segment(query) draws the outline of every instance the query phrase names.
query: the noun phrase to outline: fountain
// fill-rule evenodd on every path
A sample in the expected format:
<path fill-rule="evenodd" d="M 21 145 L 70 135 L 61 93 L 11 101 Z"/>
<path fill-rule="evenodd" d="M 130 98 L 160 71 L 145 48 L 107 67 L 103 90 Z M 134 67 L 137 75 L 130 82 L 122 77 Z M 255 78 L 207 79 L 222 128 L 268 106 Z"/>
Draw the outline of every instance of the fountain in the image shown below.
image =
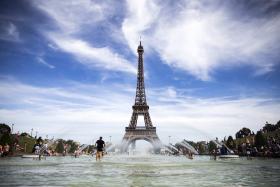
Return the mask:
<path fill-rule="evenodd" d="M 198 155 L 199 154 L 197 150 L 192 146 L 184 139 L 183 141 L 178 143 L 180 145 L 187 149 L 189 151 L 193 153 L 194 154 Z"/>
<path fill-rule="evenodd" d="M 233 150 L 232 150 L 225 145 L 224 143 L 220 142 L 216 139 L 211 141 L 214 142 L 216 144 L 217 148 L 221 149 L 219 150 L 225 149 L 225 153 L 224 153 L 220 151 L 221 153 L 222 154 L 217 157 L 221 158 L 226 158 L 224 159 L 229 158 L 239 158 L 239 155 L 235 155 Z"/>
<path fill-rule="evenodd" d="M 105 148 L 106 152 L 111 152 L 116 151 L 116 149 L 118 146 L 114 144 L 110 143 L 108 143 L 110 144 L 106 143 L 106 147 Z"/>
<path fill-rule="evenodd" d="M 167 145 L 166 146 L 167 148 L 173 152 L 173 154 L 179 154 L 179 150 L 173 145 L 170 143 Z"/>
<path fill-rule="evenodd" d="M 85 150 L 89 145 L 87 144 L 83 144 L 80 146 L 79 147 L 77 152 L 79 153 L 82 153 L 84 149 Z"/>

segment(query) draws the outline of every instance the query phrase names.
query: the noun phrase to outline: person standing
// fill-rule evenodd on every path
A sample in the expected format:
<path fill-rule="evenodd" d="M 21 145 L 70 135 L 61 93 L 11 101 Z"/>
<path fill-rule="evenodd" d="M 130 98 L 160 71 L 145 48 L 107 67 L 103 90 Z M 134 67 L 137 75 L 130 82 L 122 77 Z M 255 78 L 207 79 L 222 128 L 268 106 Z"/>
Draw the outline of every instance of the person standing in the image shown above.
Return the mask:
<path fill-rule="evenodd" d="M 96 141 L 95 145 L 97 149 L 96 154 L 96 161 L 99 160 L 99 162 L 101 158 L 103 155 L 103 151 L 105 150 L 103 150 L 105 146 L 105 143 L 102 139 L 102 137 L 100 137 L 99 140 Z"/>

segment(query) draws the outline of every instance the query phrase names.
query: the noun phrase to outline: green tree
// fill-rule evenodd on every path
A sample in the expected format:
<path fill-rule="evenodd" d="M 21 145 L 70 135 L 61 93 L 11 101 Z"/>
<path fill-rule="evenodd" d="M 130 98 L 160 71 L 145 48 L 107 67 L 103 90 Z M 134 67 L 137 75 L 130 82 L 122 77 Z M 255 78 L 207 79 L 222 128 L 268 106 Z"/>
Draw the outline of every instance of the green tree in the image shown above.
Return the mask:
<path fill-rule="evenodd" d="M 227 147 L 231 149 L 235 148 L 236 146 L 232 136 L 229 136 L 226 142 Z"/>
<path fill-rule="evenodd" d="M 248 128 L 244 127 L 236 133 L 236 138 L 240 138 L 245 137 L 251 135 L 251 130 Z"/>
<path fill-rule="evenodd" d="M 271 123 L 266 122 L 265 126 L 263 128 L 264 132 L 265 131 L 271 132 L 276 130 L 277 129 L 277 125 L 269 124 Z"/>
<path fill-rule="evenodd" d="M 30 137 L 30 135 L 28 133 L 24 132 L 19 135 L 25 137 Z"/>
<path fill-rule="evenodd" d="M 72 143 L 70 148 L 69 153 L 74 153 L 78 148 L 79 147 L 77 143 L 76 145 L 75 141 L 73 144 Z"/>
<path fill-rule="evenodd" d="M 258 131 L 255 137 L 255 144 L 258 148 L 262 146 L 266 145 L 266 140 L 262 132 L 260 131 Z"/>
<path fill-rule="evenodd" d="M 68 140 L 66 143 L 70 146 L 69 153 L 74 153 L 76 149 L 77 151 L 78 148 L 78 144 L 72 140 Z"/>
<path fill-rule="evenodd" d="M 280 120 L 275 124 L 276 128 L 280 128 Z"/>
<path fill-rule="evenodd" d="M 12 143 L 12 139 L 10 134 L 6 133 L 4 134 L 3 134 L 0 140 L 0 145 L 4 145 L 7 144 L 11 145 Z"/>
<path fill-rule="evenodd" d="M 11 128 L 7 125 L 3 123 L 1 124 L 0 125 L 0 134 L 10 134 L 11 132 Z"/>
<path fill-rule="evenodd" d="M 204 145 L 201 143 L 199 143 L 198 146 L 198 152 L 201 154 L 205 154 L 206 150 Z"/>
<path fill-rule="evenodd" d="M 58 153 L 63 153 L 64 149 L 64 145 L 62 140 L 58 140 L 58 141 L 55 151 Z"/>
<path fill-rule="evenodd" d="M 209 153 L 213 152 L 217 147 L 215 143 L 212 141 L 210 141 L 208 145 Z"/>

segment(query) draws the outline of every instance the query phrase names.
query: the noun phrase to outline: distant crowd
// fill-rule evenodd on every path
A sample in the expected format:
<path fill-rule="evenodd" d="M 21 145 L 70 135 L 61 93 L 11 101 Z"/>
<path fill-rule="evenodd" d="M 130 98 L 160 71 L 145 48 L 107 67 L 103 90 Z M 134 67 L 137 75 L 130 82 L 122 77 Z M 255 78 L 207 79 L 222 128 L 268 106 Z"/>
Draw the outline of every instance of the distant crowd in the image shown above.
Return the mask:
<path fill-rule="evenodd" d="M 0 156 L 3 157 L 8 156 L 8 155 L 10 151 L 10 146 L 6 143 L 4 146 L 0 145 Z"/>
<path fill-rule="evenodd" d="M 240 146 L 239 144 L 237 151 L 236 149 L 236 153 L 242 156 L 251 156 L 270 157 L 280 157 L 280 140 L 279 136 L 274 136 L 276 137 L 268 137 L 265 145 L 258 147 L 248 142 L 246 143 L 242 143 Z"/>
<path fill-rule="evenodd" d="M 280 121 L 279 121 L 275 124 L 271 124 L 267 122 L 266 123 L 256 134 L 249 129 L 244 127 L 239 131 L 236 133 L 236 137 L 235 146 L 233 146 L 233 149 L 235 153 L 240 155 L 241 156 L 249 156 L 270 157 L 280 157 Z M 233 143 L 231 142 L 234 140 L 228 140 L 224 142 L 230 147 Z"/>

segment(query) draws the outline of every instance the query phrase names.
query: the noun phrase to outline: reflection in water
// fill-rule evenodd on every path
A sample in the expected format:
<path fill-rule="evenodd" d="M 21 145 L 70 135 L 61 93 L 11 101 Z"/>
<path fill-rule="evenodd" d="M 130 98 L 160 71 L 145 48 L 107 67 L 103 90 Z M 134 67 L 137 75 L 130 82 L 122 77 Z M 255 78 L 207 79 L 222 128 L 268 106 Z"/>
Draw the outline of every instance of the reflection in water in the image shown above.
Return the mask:
<path fill-rule="evenodd" d="M 0 185 L 8 186 L 29 185 L 34 185 L 38 186 L 42 185 L 49 186 L 55 185 L 64 186 L 156 186 L 160 185 L 167 186 L 228 186 L 277 186 L 280 181 L 280 160 L 276 159 L 258 159 L 248 160 L 244 158 L 233 160 L 222 160 L 216 161 L 212 160 L 207 156 L 196 156 L 192 161 L 183 156 L 140 155 L 106 155 L 101 162 L 96 162 L 94 157 L 88 156 L 82 156 L 78 158 L 68 157 L 49 157 L 45 160 L 40 161 L 31 159 L 11 158 L 0 159 Z"/>

